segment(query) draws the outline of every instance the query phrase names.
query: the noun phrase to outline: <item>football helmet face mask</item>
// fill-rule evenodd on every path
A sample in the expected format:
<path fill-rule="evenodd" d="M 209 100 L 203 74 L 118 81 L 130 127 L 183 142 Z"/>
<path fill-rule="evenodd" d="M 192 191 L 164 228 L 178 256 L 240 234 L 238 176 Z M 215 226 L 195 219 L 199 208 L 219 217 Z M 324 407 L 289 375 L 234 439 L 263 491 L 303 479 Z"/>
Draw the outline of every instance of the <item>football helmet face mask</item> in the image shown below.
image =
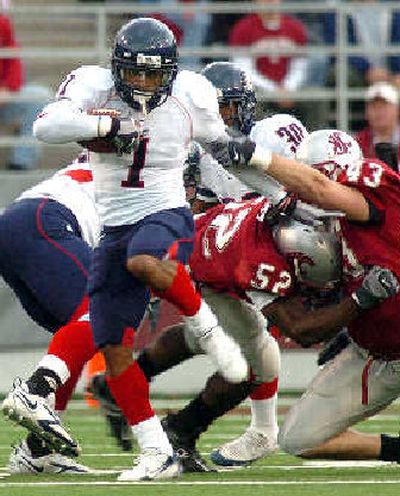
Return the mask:
<path fill-rule="evenodd" d="M 296 279 L 301 285 L 311 288 L 322 290 L 333 289 L 340 282 L 342 274 L 342 254 L 340 238 L 335 232 L 331 217 L 323 220 L 316 219 L 306 222 L 292 217 L 284 220 L 273 229 L 274 239 L 279 251 L 293 266 Z"/>
<path fill-rule="evenodd" d="M 228 62 L 214 62 L 206 66 L 201 72 L 214 86 L 217 90 L 219 103 L 222 117 L 228 126 L 240 131 L 243 134 L 248 135 L 254 123 L 256 106 L 256 99 L 251 82 L 245 72 L 232 63 Z"/>
<path fill-rule="evenodd" d="M 361 149 L 356 140 L 346 133 L 339 130 L 332 129 L 330 130 L 321 130 L 313 132 L 301 143 L 296 153 L 296 159 L 319 170 L 331 179 L 336 180 L 341 173 L 346 170 L 352 165 L 363 160 L 363 155 Z"/>
<path fill-rule="evenodd" d="M 131 21 L 123 26 L 117 34 L 115 39 L 111 62 L 113 77 L 116 91 L 123 101 L 133 108 L 140 110 L 145 102 L 148 112 L 162 103 L 167 96 L 171 93 L 172 85 L 177 73 L 177 53 L 175 37 L 168 27 L 160 21 L 150 18 L 139 18 Z"/>

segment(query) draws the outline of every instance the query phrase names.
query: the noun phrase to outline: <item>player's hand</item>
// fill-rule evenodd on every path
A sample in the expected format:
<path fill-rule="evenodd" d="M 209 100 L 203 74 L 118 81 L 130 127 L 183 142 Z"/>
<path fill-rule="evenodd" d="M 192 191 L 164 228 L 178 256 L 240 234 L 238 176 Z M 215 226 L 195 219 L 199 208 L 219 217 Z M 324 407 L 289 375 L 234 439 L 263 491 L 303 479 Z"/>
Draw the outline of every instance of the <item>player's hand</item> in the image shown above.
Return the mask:
<path fill-rule="evenodd" d="M 290 217 L 296 208 L 297 198 L 293 193 L 287 193 L 279 202 L 271 206 L 267 212 L 264 218 L 271 228 L 281 221 L 283 217 Z"/>
<path fill-rule="evenodd" d="M 210 152 L 214 159 L 218 161 L 223 167 L 228 168 L 234 166 L 246 165 L 250 160 L 255 149 L 255 143 L 247 138 L 242 139 L 233 139 L 229 141 L 223 140 L 217 140 L 210 143 L 208 147 Z"/>
<path fill-rule="evenodd" d="M 394 273 L 388 269 L 377 266 L 373 266 L 365 276 L 361 285 L 351 296 L 362 310 L 367 310 L 376 306 L 387 299 L 399 293 L 400 287 L 399 281 Z"/>
<path fill-rule="evenodd" d="M 115 152 L 118 156 L 122 156 L 124 154 L 131 154 L 137 146 L 140 135 L 141 128 L 139 123 L 132 119 L 121 119 L 117 117 L 112 117 L 112 122 L 111 129 L 106 138 L 108 140 L 112 143 L 115 148 Z"/>

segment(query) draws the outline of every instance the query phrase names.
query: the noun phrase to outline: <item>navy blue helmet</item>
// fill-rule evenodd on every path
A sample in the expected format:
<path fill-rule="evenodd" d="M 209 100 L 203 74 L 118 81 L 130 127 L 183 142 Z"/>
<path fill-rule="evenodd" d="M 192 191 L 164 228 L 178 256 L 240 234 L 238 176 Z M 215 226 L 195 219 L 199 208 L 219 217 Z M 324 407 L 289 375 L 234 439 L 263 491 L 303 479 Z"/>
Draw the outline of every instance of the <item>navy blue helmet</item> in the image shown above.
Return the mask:
<path fill-rule="evenodd" d="M 256 98 L 250 81 L 246 73 L 233 63 L 227 62 L 215 62 L 207 65 L 202 71 L 202 74 L 217 88 L 219 104 L 228 104 L 231 102 L 236 102 L 238 106 L 238 113 L 236 117 L 236 122 L 234 126 L 236 128 L 244 134 L 249 134 L 254 123 L 256 106 Z"/>
<path fill-rule="evenodd" d="M 156 19 L 148 18 L 137 18 L 124 25 L 116 35 L 111 62 L 115 88 L 119 96 L 129 105 L 134 108 L 140 108 L 139 99 L 144 98 L 147 105 L 147 110 L 151 110 L 162 103 L 167 96 L 171 93 L 172 85 L 177 73 L 177 51 L 175 38 L 171 30 L 164 24 Z M 146 87 L 146 76 L 152 82 L 153 86 Z"/>

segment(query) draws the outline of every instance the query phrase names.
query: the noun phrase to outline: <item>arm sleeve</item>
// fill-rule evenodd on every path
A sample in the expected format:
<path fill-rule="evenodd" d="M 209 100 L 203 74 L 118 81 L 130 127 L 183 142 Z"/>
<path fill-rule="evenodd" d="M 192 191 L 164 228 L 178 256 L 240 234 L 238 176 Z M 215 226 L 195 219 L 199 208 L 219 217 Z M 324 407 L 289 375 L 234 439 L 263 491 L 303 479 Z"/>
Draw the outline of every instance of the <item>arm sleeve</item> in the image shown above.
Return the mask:
<path fill-rule="evenodd" d="M 101 116 L 89 115 L 88 111 L 103 107 L 107 101 L 113 87 L 110 71 L 94 66 L 92 67 L 84 67 L 70 73 L 60 86 L 56 96 L 56 101 L 46 106 L 34 123 L 33 132 L 36 138 L 47 143 L 58 144 L 90 139 L 97 137 L 104 137 L 111 127 L 111 116 Z"/>
<path fill-rule="evenodd" d="M 203 185 L 211 189 L 220 199 L 229 198 L 236 200 L 240 200 L 244 194 L 249 193 L 251 190 L 238 179 L 226 170 L 215 160 L 208 154 L 206 154 L 201 157 L 200 164 L 201 181 Z"/>
<path fill-rule="evenodd" d="M 307 77 L 309 62 L 307 58 L 303 57 L 297 57 L 291 59 L 288 71 L 283 82 L 283 87 L 289 91 L 293 91 L 303 87 Z"/>

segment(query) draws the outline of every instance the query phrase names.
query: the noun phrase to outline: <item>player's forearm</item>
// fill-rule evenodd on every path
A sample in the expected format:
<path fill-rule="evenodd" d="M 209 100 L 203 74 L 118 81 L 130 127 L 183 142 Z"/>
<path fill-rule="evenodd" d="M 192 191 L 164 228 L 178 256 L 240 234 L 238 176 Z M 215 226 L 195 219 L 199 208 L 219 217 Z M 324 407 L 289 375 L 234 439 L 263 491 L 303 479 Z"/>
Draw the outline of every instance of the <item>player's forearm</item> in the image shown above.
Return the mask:
<path fill-rule="evenodd" d="M 98 137 L 105 137 L 111 128 L 112 120 L 110 116 L 106 116 L 90 115 L 70 107 L 65 102 L 56 102 L 46 107 L 33 124 L 33 134 L 39 140 L 51 144 L 60 144 L 88 140 Z"/>
<path fill-rule="evenodd" d="M 339 304 L 330 306 L 311 311 L 305 308 L 301 311 L 288 300 L 284 305 L 278 305 L 268 310 L 266 317 L 276 325 L 277 325 L 283 334 L 291 338 L 304 345 L 310 345 L 331 338 L 343 327 L 349 324 L 352 320 L 358 316 L 360 311 L 357 305 L 352 298 L 348 297 L 343 299 Z"/>
<path fill-rule="evenodd" d="M 287 190 L 297 194 L 303 200 L 328 210 L 340 210 L 344 212 L 350 220 L 364 222 L 369 219 L 369 209 L 368 204 L 360 192 L 331 180 L 319 171 L 311 167 L 298 162 L 273 153 L 268 158 L 268 154 L 261 149 L 259 153 L 256 149 L 251 160 L 252 165 L 272 177 L 285 186 Z"/>

